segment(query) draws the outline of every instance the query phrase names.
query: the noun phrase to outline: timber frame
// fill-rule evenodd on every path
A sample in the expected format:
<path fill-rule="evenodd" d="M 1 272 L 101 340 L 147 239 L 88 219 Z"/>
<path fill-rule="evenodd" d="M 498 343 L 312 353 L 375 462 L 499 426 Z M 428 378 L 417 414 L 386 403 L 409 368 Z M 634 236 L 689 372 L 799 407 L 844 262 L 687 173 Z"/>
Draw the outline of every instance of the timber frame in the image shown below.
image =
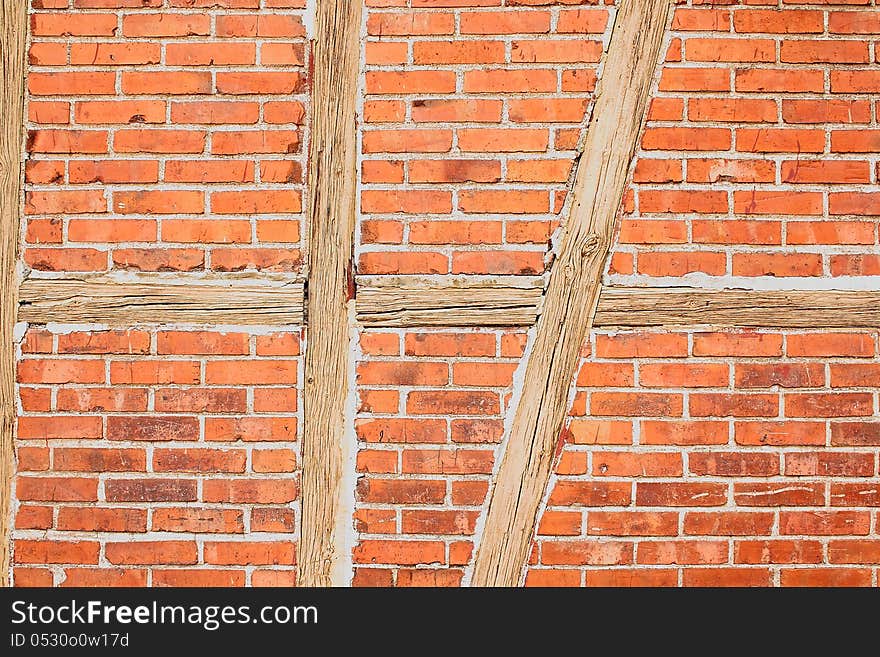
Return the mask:
<path fill-rule="evenodd" d="M 357 94 L 359 71 L 361 0 L 317 0 L 315 32 L 311 49 L 313 86 L 308 191 L 308 215 L 309 263 L 307 311 L 310 319 L 305 356 L 305 378 L 303 384 L 302 483 L 301 492 L 302 513 L 298 560 L 298 583 L 302 586 L 330 586 L 339 583 L 332 576 L 342 570 L 348 555 L 340 542 L 351 520 L 343 517 L 342 485 L 346 455 L 345 448 L 349 386 L 350 333 L 349 306 L 353 284 L 353 256 L 357 201 Z"/>
<path fill-rule="evenodd" d="M 318 0 L 313 48 L 314 92 L 312 106 L 308 202 L 309 270 L 307 280 L 251 275 L 172 277 L 168 275 L 31 277 L 18 284 L 17 275 L 20 206 L 27 2 L 0 0 L 2 90 L 0 94 L 0 327 L 0 585 L 9 586 L 12 478 L 14 473 L 15 381 L 15 324 L 57 322 L 123 326 L 153 323 L 221 325 L 308 326 L 305 356 L 302 510 L 298 584 L 311 587 L 347 583 L 335 572 L 346 565 L 342 535 L 350 523 L 342 495 L 350 381 L 350 332 L 351 328 L 535 327 L 534 345 L 527 355 L 525 378 L 491 493 L 487 516 L 470 583 L 476 586 L 519 585 L 540 504 L 548 482 L 580 346 L 590 327 L 620 329 L 677 327 L 812 328 L 875 328 L 880 326 L 880 291 L 835 291 L 601 287 L 601 278 L 662 43 L 672 0 L 621 0 L 583 153 L 579 162 L 562 246 L 549 277 L 501 276 L 490 277 L 412 276 L 354 277 L 352 261 L 356 212 L 356 98 L 361 2 L 354 0 Z"/>
<path fill-rule="evenodd" d="M 539 508 L 548 484 L 568 404 L 568 395 L 582 345 L 593 322 L 606 263 L 611 248 L 630 167 L 649 102 L 652 83 L 670 15 L 673 0 L 625 0 L 619 3 L 583 151 L 577 166 L 570 208 L 557 258 L 553 266 L 530 352 L 526 354 L 525 374 L 490 495 L 489 506 L 472 573 L 472 586 L 519 586 L 528 555 Z"/>
<path fill-rule="evenodd" d="M 15 347 L 13 335 L 16 321 L 17 291 L 18 286 L 17 273 L 24 117 L 25 54 L 27 27 L 27 3 L 22 0 L 0 0 L 0 87 L 0 178 L 0 586 L 8 586 L 10 569 L 11 491 L 15 463 L 13 444 L 16 417 L 15 386 Z"/>
<path fill-rule="evenodd" d="M 174 279 L 166 276 L 145 275 L 121 280 L 103 275 L 71 278 L 25 278 L 18 291 L 18 320 L 34 324 L 73 322 L 121 327 L 149 323 L 223 325 L 298 326 L 307 324 L 303 281 L 266 277 Z M 793 329 L 851 329 L 880 327 L 880 291 L 856 290 L 768 290 L 606 286 L 601 290 L 593 322 L 595 329 L 639 329 L 694 326 Z M 498 327 L 503 328 L 532 328 L 543 307 L 544 282 L 541 277 L 499 276 L 476 281 L 453 277 L 384 276 L 380 277 L 356 277 L 355 307 L 357 324 L 364 328 Z"/>

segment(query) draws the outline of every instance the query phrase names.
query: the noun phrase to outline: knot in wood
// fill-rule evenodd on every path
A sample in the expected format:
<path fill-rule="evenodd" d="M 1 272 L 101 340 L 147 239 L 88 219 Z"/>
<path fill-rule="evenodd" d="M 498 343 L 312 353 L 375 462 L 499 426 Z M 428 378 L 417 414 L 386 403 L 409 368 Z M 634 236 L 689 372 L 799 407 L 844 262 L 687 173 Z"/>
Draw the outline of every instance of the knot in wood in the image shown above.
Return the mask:
<path fill-rule="evenodd" d="M 587 258 L 595 254 L 599 249 L 600 240 L 598 234 L 594 233 L 590 233 L 580 238 L 579 250 L 582 258 Z"/>

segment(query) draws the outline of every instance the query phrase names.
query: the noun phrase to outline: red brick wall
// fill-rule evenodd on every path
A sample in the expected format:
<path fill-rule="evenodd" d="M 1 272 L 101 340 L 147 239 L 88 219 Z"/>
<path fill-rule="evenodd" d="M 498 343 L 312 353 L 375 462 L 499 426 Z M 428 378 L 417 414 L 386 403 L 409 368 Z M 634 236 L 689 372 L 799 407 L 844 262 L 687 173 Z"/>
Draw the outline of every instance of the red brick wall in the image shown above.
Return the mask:
<path fill-rule="evenodd" d="M 880 434 L 877 391 L 880 384 L 877 332 L 696 332 L 660 332 L 594 333 L 579 372 L 567 439 L 543 514 L 527 582 L 536 585 L 852 585 L 875 585 L 880 548 L 877 537 L 880 502 L 877 462 Z"/>
<path fill-rule="evenodd" d="M 876 193 L 878 140 L 876 95 L 880 90 L 875 43 L 880 15 L 875 7 L 856 8 L 809 6 L 785 9 L 734 6 L 677 8 L 672 27 L 671 46 L 637 159 L 629 216 L 624 220 L 613 272 L 649 278 L 695 275 L 749 279 L 757 277 L 808 278 L 874 275 L 880 274 L 876 215 L 880 214 L 880 194 Z"/>
<path fill-rule="evenodd" d="M 163 0 L 32 0 L 28 86 L 28 154 L 23 261 L 37 271 L 96 272 L 110 270 L 194 272 L 206 270 L 224 272 L 247 270 L 297 272 L 301 266 L 303 151 L 305 104 L 305 34 L 302 22 L 302 0 L 272 0 L 272 11 L 258 11 L 258 0 L 233 1 Z"/>
<path fill-rule="evenodd" d="M 593 334 L 577 379 L 566 442 L 538 532 L 528 584 L 875 584 L 880 545 L 877 541 L 877 452 L 880 445 L 876 334 L 712 333 L 698 329 L 676 333 Z M 625 207 L 626 213 L 606 282 L 630 285 L 844 286 L 877 288 L 876 281 L 832 279 L 878 274 L 876 98 L 875 39 L 880 30 L 875 7 L 694 5 L 678 7 Z M 367 44 L 366 119 L 419 133 L 398 137 L 380 165 L 365 147 L 363 206 L 361 268 L 370 273 L 541 273 L 540 264 L 524 267 L 513 236 L 529 231 L 530 258 L 542 253 L 558 215 L 528 216 L 529 200 L 552 193 L 558 211 L 582 120 L 563 119 L 575 98 L 581 103 L 592 87 L 571 88 L 565 80 L 589 79 L 596 65 L 578 59 L 585 44 L 602 38 L 608 7 L 547 4 L 452 8 L 440 3 L 410 3 L 414 6 L 371 11 L 375 25 L 397 25 Z M 517 359 L 515 352 L 472 351 L 482 333 L 455 331 L 456 338 L 416 351 L 416 331 L 388 334 L 364 333 L 361 372 L 359 528 L 355 583 L 456 584 L 466 577 L 452 550 L 472 549 Z M 434 69 L 449 70 L 447 87 L 423 88 L 418 56 L 442 38 L 464 40 Z M 477 88 L 468 83 L 498 69 L 527 69 L 533 86 L 551 69 L 559 71 L 558 86 Z M 494 121 L 507 138 L 473 156 L 462 144 L 462 138 Z M 398 193 L 375 198 L 413 201 L 383 211 L 397 213 L 378 222 L 370 210 L 370 191 L 379 186 Z M 442 154 L 444 178 L 419 178 L 427 143 Z M 516 107 L 542 106 L 528 130 L 541 135 L 538 145 L 529 148 Z M 444 109 L 430 131 L 417 119 L 425 107 Z M 466 202 L 488 189 L 494 204 L 476 210 Z M 541 43 L 528 58 L 516 59 L 522 42 Z M 490 177 L 471 160 L 500 160 Z M 436 232 L 431 243 L 416 239 L 428 224 Z M 371 104 L 374 90 L 401 96 Z M 456 435 L 455 425 L 475 420 L 480 426 Z M 476 48 L 470 26 L 480 23 L 483 33 Z M 594 35 L 567 35 L 573 24 Z M 501 103 L 501 114 L 490 114 L 486 102 Z M 474 495 L 455 498 L 462 485 Z M 499 78 L 513 86 L 516 74 Z"/>
<path fill-rule="evenodd" d="M 358 439 L 356 525 L 360 540 L 354 551 L 355 585 L 458 585 L 472 555 L 475 527 L 486 497 L 497 446 L 501 439 L 514 370 L 522 353 L 524 334 L 505 331 L 417 331 L 383 332 L 363 331 L 360 342 L 363 356 L 357 370 L 360 404 L 355 426 Z"/>
<path fill-rule="evenodd" d="M 393 2 L 367 1 L 363 148 L 359 271 L 365 274 L 534 274 L 544 272 L 548 239 L 557 225 L 584 117 L 595 86 L 597 68 L 610 27 L 609 10 L 603 7 L 559 7 L 553 2 L 523 3 L 500 9 L 501 2 Z"/>
<path fill-rule="evenodd" d="M 297 453 L 299 332 L 254 335 L 238 331 L 154 329 L 57 332 L 32 327 L 22 342 L 18 373 L 21 414 L 18 420 L 14 571 L 16 584 L 61 585 L 288 585 L 294 581 L 299 485 Z"/>
<path fill-rule="evenodd" d="M 307 75 L 303 0 L 137 0 L 31 0 L 28 82 L 28 133 L 22 257 L 31 277 L 91 272 L 133 277 L 142 272 L 167 272 L 168 280 L 184 284 L 203 275 L 248 271 L 290 280 L 302 272 L 302 212 Z M 16 584 L 286 585 L 294 582 L 298 525 L 298 406 L 299 330 L 154 325 L 147 310 L 136 329 L 109 332 L 93 326 L 31 327 L 22 343 L 18 371 L 20 410 L 16 448 L 14 575 Z"/>
<path fill-rule="evenodd" d="M 698 326 L 684 331 L 594 332 L 585 345 L 560 461 L 548 491 L 526 583 L 563 585 L 876 584 L 880 559 L 880 348 L 877 331 L 718 331 Z M 29 129 L 23 255 L 30 276 L 51 277 L 65 272 L 162 273 L 181 284 L 204 275 L 294 278 L 304 272 L 302 214 L 308 107 L 306 28 L 310 9 L 297 0 L 33 0 L 28 101 Z M 14 572 L 16 584 L 292 584 L 298 522 L 298 406 L 299 328 L 162 326 L 148 323 L 116 332 L 92 325 L 31 326 L 20 344 Z M 761 5 L 691 1 L 676 11 L 606 284 L 878 289 L 878 123 L 880 11 L 875 2 Z M 597 1 L 369 0 L 364 16 L 358 267 L 359 274 L 533 275 L 545 272 L 615 7 Z M 461 585 L 467 578 L 526 340 L 525 330 L 360 330 L 357 348 L 356 499 L 350 542 L 354 585 Z"/>

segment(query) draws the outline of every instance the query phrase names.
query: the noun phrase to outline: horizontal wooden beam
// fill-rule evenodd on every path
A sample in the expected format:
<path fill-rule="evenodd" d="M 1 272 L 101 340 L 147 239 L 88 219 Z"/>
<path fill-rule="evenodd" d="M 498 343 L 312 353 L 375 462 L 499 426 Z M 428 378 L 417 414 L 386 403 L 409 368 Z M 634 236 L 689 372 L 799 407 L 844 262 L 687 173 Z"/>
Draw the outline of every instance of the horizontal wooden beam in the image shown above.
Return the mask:
<path fill-rule="evenodd" d="M 595 327 L 662 327 L 706 325 L 751 328 L 809 329 L 858 328 L 877 328 L 880 324 L 880 291 L 841 291 L 833 290 L 811 291 L 800 290 L 778 291 L 732 289 L 716 290 L 689 288 L 619 288 L 609 287 L 602 290 L 594 323 Z"/>
<path fill-rule="evenodd" d="M 511 276 L 469 280 L 456 277 L 431 278 L 414 276 L 358 278 L 356 309 L 358 321 L 367 326 L 399 327 L 464 326 L 531 326 L 535 321 L 543 293 L 543 283 L 540 278 Z"/>
<path fill-rule="evenodd" d="M 92 323 L 120 326 L 142 323 L 238 324 L 249 325 L 303 325 L 303 284 L 248 278 L 225 280 L 202 279 L 181 285 L 162 277 L 141 276 L 134 282 L 102 278 L 27 279 L 20 288 L 18 320 L 33 323 Z M 875 328 L 880 326 L 880 291 L 814 291 L 712 290 L 693 288 L 604 287 L 600 296 L 594 323 L 596 328 L 624 328 L 714 326 L 753 328 Z M 428 327 L 528 327 L 533 325 L 542 301 L 543 286 L 541 277 L 500 277 L 472 280 L 450 277 L 391 276 L 358 278 L 357 320 L 366 327 L 411 328 Z"/>
<path fill-rule="evenodd" d="M 245 325 L 299 325 L 303 323 L 303 285 L 301 281 L 260 285 L 234 280 L 198 280 L 182 284 L 183 278 L 174 284 L 166 278 L 144 276 L 133 282 L 116 280 L 106 277 L 50 279 L 28 279 L 22 283 L 19 293 L 18 320 L 38 324 L 50 322 L 65 323 L 93 323 L 119 326 L 146 323 L 236 324 Z"/>
<path fill-rule="evenodd" d="M 795 290 L 773 291 L 733 289 L 711 290 L 685 287 L 665 288 L 606 287 L 601 292 L 593 325 L 598 328 L 632 328 L 700 325 L 763 328 L 870 328 L 880 326 L 880 291 Z M 412 276 L 360 279 L 357 300 L 357 318 L 363 325 L 376 327 L 491 326 L 525 327 L 533 325 L 543 293 L 541 278 L 501 277 L 476 282 L 445 278 L 432 279 Z"/>

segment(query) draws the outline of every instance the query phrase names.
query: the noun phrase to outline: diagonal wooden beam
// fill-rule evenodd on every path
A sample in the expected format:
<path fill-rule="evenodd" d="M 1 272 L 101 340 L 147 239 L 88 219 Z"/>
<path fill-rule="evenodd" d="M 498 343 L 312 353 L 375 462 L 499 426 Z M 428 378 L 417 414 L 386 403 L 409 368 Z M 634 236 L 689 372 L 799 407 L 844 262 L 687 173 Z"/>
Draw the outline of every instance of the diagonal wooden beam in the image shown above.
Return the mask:
<path fill-rule="evenodd" d="M 624 0 L 619 4 L 583 152 L 578 164 L 571 206 L 558 258 L 553 266 L 532 349 L 527 358 L 523 384 L 492 494 L 471 581 L 472 586 L 518 586 L 526 563 L 539 505 L 548 483 L 581 345 L 590 327 L 599 296 L 602 274 L 611 245 L 618 213 L 627 182 L 627 174 L 648 105 L 651 83 L 659 57 L 672 0 Z"/>
<path fill-rule="evenodd" d="M 302 448 L 302 515 L 298 562 L 298 584 L 305 586 L 328 586 L 344 582 L 333 582 L 333 571 L 346 555 L 339 538 L 347 520 L 341 512 L 346 404 L 349 391 L 349 304 L 353 282 L 352 261 L 356 203 L 356 110 L 359 69 L 361 0 L 317 0 L 315 31 L 312 46 L 311 142 L 310 146 L 308 200 L 309 271 L 307 285 L 307 311 L 310 319 L 306 340 Z"/>
<path fill-rule="evenodd" d="M 11 513 L 10 504 L 14 462 L 13 443 L 16 412 L 15 401 L 15 351 L 13 335 L 16 320 L 17 296 L 16 264 L 18 251 L 21 178 L 21 157 L 23 141 L 23 128 L 27 2 L 20 0 L 0 0 L 0 102 L 0 586 L 9 586 Z"/>

